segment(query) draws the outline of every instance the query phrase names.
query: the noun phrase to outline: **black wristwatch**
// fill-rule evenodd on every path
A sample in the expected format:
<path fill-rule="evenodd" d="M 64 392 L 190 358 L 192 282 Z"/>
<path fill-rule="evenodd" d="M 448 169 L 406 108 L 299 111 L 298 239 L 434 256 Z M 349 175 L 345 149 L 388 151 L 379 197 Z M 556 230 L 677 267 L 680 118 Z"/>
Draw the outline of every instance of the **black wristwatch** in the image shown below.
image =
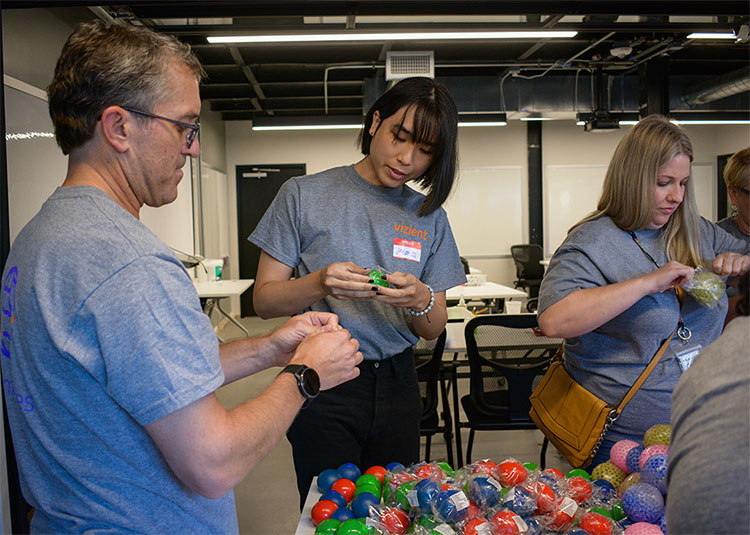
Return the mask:
<path fill-rule="evenodd" d="M 288 365 L 283 368 L 279 374 L 287 372 L 292 374 L 296 377 L 299 390 L 305 401 L 302 407 L 304 409 L 310 404 L 312 400 L 318 396 L 320 392 L 320 378 L 315 370 L 304 365 Z"/>

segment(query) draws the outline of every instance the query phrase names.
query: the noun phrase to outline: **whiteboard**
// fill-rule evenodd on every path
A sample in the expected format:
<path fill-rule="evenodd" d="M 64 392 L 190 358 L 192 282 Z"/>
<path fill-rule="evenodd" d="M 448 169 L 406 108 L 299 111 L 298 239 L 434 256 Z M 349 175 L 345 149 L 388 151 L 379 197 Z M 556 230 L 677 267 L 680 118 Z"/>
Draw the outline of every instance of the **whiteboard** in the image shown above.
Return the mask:
<path fill-rule="evenodd" d="M 569 229 L 584 217 L 596 209 L 608 165 L 551 165 L 546 167 L 543 186 L 544 192 L 544 257 L 551 257 L 565 238 Z M 698 213 L 710 221 L 716 221 L 717 193 L 714 165 L 710 163 L 693 163 L 691 172 Z"/>
<path fill-rule="evenodd" d="M 455 189 L 444 205 L 461 255 L 470 258 L 494 258 L 509 254 L 511 245 L 527 242 L 527 191 L 524 179 L 524 169 L 519 166 L 495 166 L 460 168 Z"/>

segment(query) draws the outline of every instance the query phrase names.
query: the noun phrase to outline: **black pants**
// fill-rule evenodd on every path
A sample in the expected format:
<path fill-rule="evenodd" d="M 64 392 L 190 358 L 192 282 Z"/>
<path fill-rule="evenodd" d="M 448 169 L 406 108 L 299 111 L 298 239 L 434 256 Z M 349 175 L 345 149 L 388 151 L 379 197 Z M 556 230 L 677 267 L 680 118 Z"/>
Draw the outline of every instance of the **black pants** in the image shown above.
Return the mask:
<path fill-rule="evenodd" d="M 294 462 L 300 496 L 300 510 L 304 505 L 311 482 L 325 468 L 335 468 L 346 462 L 352 462 L 364 471 L 372 465 L 384 466 L 393 461 L 408 465 L 419 461 L 419 426 L 422 409 L 412 350 L 412 348 L 383 361 L 364 361 L 360 366 L 360 377 L 321 393 L 308 407 L 300 412 L 287 433 L 287 437 L 292 446 Z"/>

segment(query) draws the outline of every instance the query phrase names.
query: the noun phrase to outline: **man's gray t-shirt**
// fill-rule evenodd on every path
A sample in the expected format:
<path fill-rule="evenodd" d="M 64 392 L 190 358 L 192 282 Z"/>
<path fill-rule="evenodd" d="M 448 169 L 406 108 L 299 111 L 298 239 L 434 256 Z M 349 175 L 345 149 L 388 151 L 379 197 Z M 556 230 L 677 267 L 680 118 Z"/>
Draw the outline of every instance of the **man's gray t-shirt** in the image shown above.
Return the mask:
<path fill-rule="evenodd" d="M 283 184 L 271 206 L 248 239 L 278 261 L 292 268 L 298 268 L 300 276 L 305 276 L 332 263 L 349 261 L 364 267 L 374 268 L 378 265 L 391 272 L 396 271 L 413 274 L 437 293 L 466 282 L 457 248 L 445 212 L 442 208 L 425 217 L 418 217 L 417 212 L 424 199 L 423 195 L 406 186 L 391 189 L 373 185 L 363 179 L 351 165 L 330 169 L 317 174 L 293 178 Z M 313 310 L 337 313 L 341 323 L 358 340 L 365 359 L 378 360 L 399 354 L 420 339 L 410 330 L 411 317 L 406 310 L 370 299 L 343 300 L 328 296 L 309 307 Z"/>
<path fill-rule="evenodd" d="M 702 306 L 686 294 L 681 312 L 675 291 L 668 291 L 643 297 L 631 307 L 593 331 L 565 341 L 565 367 L 576 381 L 612 406 L 616 406 L 676 326 L 681 313 L 684 323 L 693 332 L 690 341 L 685 344 L 675 336 L 660 363 L 625 408 L 607 438 L 614 441 L 622 439 L 642 440 L 644 431 L 653 425 L 669 423 L 671 394 L 681 374 L 675 353 L 695 344 L 705 347 L 720 335 L 727 309 L 727 297 L 723 296 L 716 307 L 711 309 Z M 616 226 L 607 215 L 580 225 L 571 232 L 552 258 L 540 289 L 539 314 L 568 295 L 580 289 L 599 287 L 640 277 L 657 269 L 626 231 Z M 710 263 L 717 254 L 724 252 L 748 253 L 748 245 L 736 239 L 701 217 L 701 233 L 700 254 Z M 647 252 L 662 266 L 667 260 L 662 241 L 662 229 L 637 231 L 636 235 Z"/>
<path fill-rule="evenodd" d="M 175 255 L 152 232 L 100 190 L 87 186 L 58 188 L 17 237 L 6 264 L 2 289 L 2 367 L 7 407 L 24 496 L 35 509 L 31 531 L 45 533 L 100 531 L 155 533 L 225 533 L 238 531 L 233 492 L 213 501 L 194 493 L 178 480 L 143 427 L 182 408 L 219 388 L 225 378 L 218 357 L 218 343 L 189 277 Z"/>
<path fill-rule="evenodd" d="M 667 478 L 668 483 L 667 522 L 670 534 L 712 533 L 750 533 L 750 518 L 746 512 L 750 503 L 750 366 L 748 362 L 748 349 L 750 345 L 750 317 L 742 316 L 734 319 L 727 325 L 722 336 L 702 352 L 678 382 L 672 398 L 672 427 Z"/>

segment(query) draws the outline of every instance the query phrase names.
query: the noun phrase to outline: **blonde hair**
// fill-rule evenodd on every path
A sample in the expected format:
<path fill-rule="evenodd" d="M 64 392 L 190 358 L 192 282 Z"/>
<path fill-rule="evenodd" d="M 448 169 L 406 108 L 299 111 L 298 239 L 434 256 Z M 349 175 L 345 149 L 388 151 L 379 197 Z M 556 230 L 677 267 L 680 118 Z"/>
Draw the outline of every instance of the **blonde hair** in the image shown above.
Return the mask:
<path fill-rule="evenodd" d="M 750 146 L 736 152 L 728 161 L 724 169 L 723 176 L 725 184 L 729 187 L 750 189 Z"/>
<path fill-rule="evenodd" d="M 684 131 L 665 117 L 652 114 L 638 122 L 621 140 L 615 150 L 606 173 L 601 196 L 595 211 L 573 226 L 570 231 L 583 223 L 607 215 L 622 229 L 634 231 L 645 229 L 651 223 L 655 209 L 654 193 L 658 171 L 680 154 L 687 156 L 692 164 L 693 158 L 692 143 Z M 695 267 L 705 264 L 699 253 L 700 233 L 700 223 L 692 181 L 688 179 L 682 202 L 669 219 L 664 227 L 663 240 L 668 259 Z"/>

